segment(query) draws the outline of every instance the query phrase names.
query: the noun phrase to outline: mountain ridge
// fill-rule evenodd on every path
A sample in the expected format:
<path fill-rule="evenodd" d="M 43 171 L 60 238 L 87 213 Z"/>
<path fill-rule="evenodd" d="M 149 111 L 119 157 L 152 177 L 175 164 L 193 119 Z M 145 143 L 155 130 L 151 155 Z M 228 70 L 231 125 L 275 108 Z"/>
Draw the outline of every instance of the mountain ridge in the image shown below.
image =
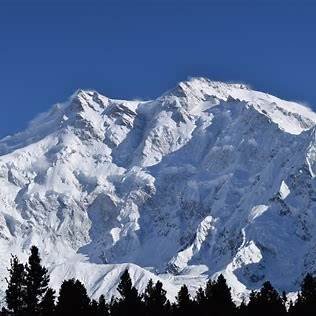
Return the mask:
<path fill-rule="evenodd" d="M 56 289 L 64 277 L 78 276 L 86 285 L 90 294 L 99 295 L 102 290 L 110 297 L 124 265 L 129 262 L 141 288 L 153 274 L 162 279 L 172 298 L 181 283 L 187 283 L 192 291 L 210 277 L 224 273 L 237 301 L 268 278 L 280 290 L 295 291 L 304 273 L 315 271 L 316 250 L 313 245 L 316 240 L 315 149 L 315 129 L 316 115 L 312 110 L 294 102 L 284 101 L 265 93 L 255 91 L 242 84 L 227 84 L 202 78 L 193 78 L 179 84 L 156 99 L 147 101 L 128 101 L 111 99 L 90 90 L 78 90 L 67 102 L 56 105 L 51 110 L 32 121 L 26 131 L 0 140 L 0 202 L 0 260 L 3 267 L 7 266 L 10 251 L 25 259 L 29 246 L 35 244 L 39 247 L 52 274 L 53 285 Z M 89 277 L 89 272 L 93 267 L 97 272 Z"/>

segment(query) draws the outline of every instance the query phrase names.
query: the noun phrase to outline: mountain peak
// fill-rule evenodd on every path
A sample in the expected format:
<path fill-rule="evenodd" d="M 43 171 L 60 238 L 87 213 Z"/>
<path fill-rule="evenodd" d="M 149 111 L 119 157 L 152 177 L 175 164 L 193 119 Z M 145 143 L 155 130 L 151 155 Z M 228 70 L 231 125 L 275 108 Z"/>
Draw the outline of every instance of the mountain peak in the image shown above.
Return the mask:
<path fill-rule="evenodd" d="M 5 276 L 11 251 L 23 258 L 26 252 L 25 245 L 36 244 L 44 251 L 48 250 L 47 263 L 52 274 L 52 282 L 57 289 L 65 275 L 62 271 L 70 271 L 86 282 L 90 293 L 105 293 L 113 284 L 106 277 L 117 280 L 123 263 L 133 263 L 130 268 L 138 275 L 148 276 L 154 270 L 160 279 L 166 278 L 165 273 L 173 273 L 168 290 L 176 287 L 179 282 L 187 282 L 192 288 L 223 272 L 236 296 L 261 286 L 262 282 L 269 279 L 281 290 L 295 290 L 301 274 L 312 269 L 316 258 L 314 228 L 316 224 L 312 210 L 316 208 L 316 200 L 314 194 L 316 168 L 315 137 L 311 129 L 315 127 L 316 115 L 312 110 L 294 102 L 285 101 L 265 93 L 253 90 L 242 84 L 224 83 L 202 78 L 193 78 L 179 84 L 161 97 L 149 102 L 114 100 L 90 90 L 77 90 L 67 102 L 55 105 L 51 110 L 35 119 L 26 131 L 0 141 L 0 219 L 0 274 Z M 281 280 L 278 276 L 279 270 L 285 272 Z M 286 247 L 290 243 L 295 249 Z"/>
<path fill-rule="evenodd" d="M 179 82 L 174 88 L 166 92 L 164 95 L 171 95 L 179 97 L 186 97 L 190 95 L 194 95 L 198 97 L 201 97 L 206 94 L 212 94 L 213 96 L 217 96 L 223 98 L 228 95 L 230 90 L 235 89 L 250 90 L 250 87 L 244 84 L 240 83 L 227 83 L 219 81 L 213 81 L 207 78 L 203 77 L 192 77 L 187 80 Z"/>
<path fill-rule="evenodd" d="M 177 102 L 187 110 L 199 108 L 200 106 L 205 107 L 207 102 L 211 101 L 220 104 L 224 104 L 228 102 L 243 103 L 246 107 L 250 107 L 266 117 L 276 124 L 282 129 L 287 132 L 295 134 L 299 134 L 305 130 L 314 126 L 316 122 L 316 114 L 310 108 L 295 102 L 286 101 L 266 93 L 254 90 L 249 86 L 242 83 L 226 83 L 218 81 L 214 81 L 201 77 L 196 78 L 194 77 L 186 81 L 182 81 L 174 88 L 166 92 L 160 99 L 167 102 Z"/>

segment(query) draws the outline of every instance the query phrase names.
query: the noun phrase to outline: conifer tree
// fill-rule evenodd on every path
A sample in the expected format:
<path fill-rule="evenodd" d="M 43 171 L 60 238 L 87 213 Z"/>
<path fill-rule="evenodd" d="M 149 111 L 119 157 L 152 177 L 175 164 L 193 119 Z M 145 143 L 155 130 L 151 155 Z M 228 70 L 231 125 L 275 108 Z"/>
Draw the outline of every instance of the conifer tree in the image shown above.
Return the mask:
<path fill-rule="evenodd" d="M 57 306 L 56 308 L 58 316 L 67 316 L 72 315 L 81 316 L 85 316 L 89 314 L 90 306 L 90 300 L 87 294 L 86 288 L 84 286 L 80 281 L 74 279 L 70 279 L 63 282 L 60 289 Z"/>
<path fill-rule="evenodd" d="M 232 315 L 235 311 L 236 307 L 232 300 L 230 288 L 228 287 L 225 279 L 223 275 L 220 275 L 215 282 L 211 280 L 207 283 L 206 290 L 205 290 L 207 310 L 211 310 L 214 316 L 219 316 L 223 315 L 225 316 Z"/>
<path fill-rule="evenodd" d="M 176 298 L 177 305 L 176 308 L 176 314 L 179 315 L 192 315 L 193 309 L 193 302 L 189 293 L 188 289 L 186 285 L 183 285 L 180 290 L 179 289 L 178 295 Z"/>
<path fill-rule="evenodd" d="M 196 293 L 196 295 L 195 299 L 197 307 L 198 315 L 201 316 L 205 316 L 209 314 L 208 312 L 207 305 L 207 300 L 206 296 L 205 291 L 201 286 Z"/>
<path fill-rule="evenodd" d="M 220 306 L 218 315 L 223 315 L 227 316 L 228 315 L 232 315 L 234 312 L 236 307 L 232 299 L 231 292 L 230 288 L 228 287 L 225 279 L 223 275 L 220 275 L 217 280 L 215 284 L 214 297 L 216 300 L 218 305 Z"/>
<path fill-rule="evenodd" d="M 166 292 L 163 288 L 163 284 L 159 281 L 154 285 L 152 280 L 150 280 L 146 288 L 144 295 L 144 304 L 145 302 L 146 315 L 151 316 L 156 316 L 165 315 L 166 313 L 166 304 L 167 300 L 166 296 Z"/>
<path fill-rule="evenodd" d="M 165 315 L 167 316 L 169 315 L 173 315 L 172 310 L 173 312 L 172 307 L 172 306 L 169 300 L 167 300 L 164 308 L 165 310 Z"/>
<path fill-rule="evenodd" d="M 110 303 L 110 315 L 113 316 L 119 316 L 120 314 L 120 302 L 118 298 L 113 296 L 112 297 Z"/>
<path fill-rule="evenodd" d="M 127 300 L 136 298 L 138 295 L 137 291 L 135 287 L 133 287 L 131 278 L 130 277 L 128 270 L 125 270 L 120 279 L 120 282 L 118 286 L 118 291 L 122 298 L 122 299 Z"/>
<path fill-rule="evenodd" d="M 25 310 L 26 283 L 25 282 L 26 275 L 25 268 L 23 264 L 19 262 L 17 256 L 12 256 L 10 262 L 10 268 L 8 269 L 9 273 L 9 279 L 7 280 L 8 286 L 6 292 L 6 302 L 9 310 L 12 310 L 15 316 L 20 316 L 24 314 Z"/>
<path fill-rule="evenodd" d="M 126 315 L 133 314 L 138 315 L 143 312 L 143 306 L 142 302 L 141 297 L 138 293 L 137 289 L 133 286 L 128 270 L 125 270 L 120 279 L 120 282 L 117 289 L 121 297 L 121 298 L 113 301 L 112 309 L 114 314 L 122 315 Z"/>
<path fill-rule="evenodd" d="M 314 305 L 316 305 L 316 278 L 311 275 L 312 274 L 307 274 L 305 277 L 301 286 L 301 294 L 302 300 L 309 304 Z"/>
<path fill-rule="evenodd" d="M 28 264 L 25 266 L 26 274 L 26 294 L 25 298 L 26 308 L 26 315 L 35 316 L 40 314 L 40 310 L 41 302 L 48 288 L 49 278 L 48 272 L 46 268 L 41 265 L 41 260 L 39 254 L 38 248 L 32 245 L 31 250 L 31 254 L 28 260 Z"/>
<path fill-rule="evenodd" d="M 301 287 L 301 291 L 299 294 L 295 304 L 290 310 L 291 314 L 296 316 L 297 315 L 304 315 L 308 316 L 310 315 L 314 315 L 316 308 L 316 278 L 311 275 L 312 274 L 307 274 L 302 283 Z"/>
<path fill-rule="evenodd" d="M 101 295 L 98 302 L 98 311 L 97 316 L 109 316 L 109 307 L 107 303 L 106 302 L 104 295 Z"/>
<path fill-rule="evenodd" d="M 98 314 L 98 302 L 96 300 L 92 299 L 90 303 L 89 314 L 87 315 L 93 316 L 97 316 Z"/>
<path fill-rule="evenodd" d="M 266 281 L 263 285 L 260 291 L 256 293 L 254 291 L 250 296 L 250 300 L 248 306 L 248 313 L 251 315 L 286 315 L 286 309 L 283 303 L 282 299 L 277 291 L 273 287 L 270 282 Z"/>
<path fill-rule="evenodd" d="M 55 311 L 55 292 L 53 289 L 49 288 L 48 288 L 44 296 L 41 301 L 40 306 L 40 316 L 50 316 L 54 315 Z"/>
<path fill-rule="evenodd" d="M 236 308 L 236 315 L 241 316 L 245 316 L 249 315 L 247 313 L 247 305 L 244 300 L 243 300 L 240 305 Z"/>
<path fill-rule="evenodd" d="M 290 300 L 289 303 L 288 311 L 288 315 L 294 316 L 296 315 L 295 310 L 295 306 L 292 300 Z"/>
<path fill-rule="evenodd" d="M 201 305 L 205 304 L 206 300 L 206 297 L 204 289 L 201 287 L 197 290 L 196 295 L 196 300 L 199 305 Z"/>

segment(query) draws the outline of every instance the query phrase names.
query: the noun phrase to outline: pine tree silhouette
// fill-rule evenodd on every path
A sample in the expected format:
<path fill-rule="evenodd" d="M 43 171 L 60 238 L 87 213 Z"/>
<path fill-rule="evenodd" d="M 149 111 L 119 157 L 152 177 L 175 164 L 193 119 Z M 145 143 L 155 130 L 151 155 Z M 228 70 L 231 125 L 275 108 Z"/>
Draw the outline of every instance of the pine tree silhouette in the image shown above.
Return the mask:
<path fill-rule="evenodd" d="M 193 311 L 193 302 L 189 293 L 188 289 L 186 285 L 183 285 L 180 290 L 177 297 L 176 298 L 176 302 L 177 304 L 175 314 L 181 316 L 192 315 Z"/>
<path fill-rule="evenodd" d="M 146 288 L 144 295 L 145 310 L 145 314 L 149 316 L 160 316 L 165 315 L 167 311 L 166 308 L 167 299 L 166 296 L 166 292 L 163 288 L 163 284 L 159 281 L 154 285 L 152 280 L 150 280 Z"/>
<path fill-rule="evenodd" d="M 109 306 L 106 302 L 104 295 L 101 295 L 98 302 L 98 309 L 97 316 L 107 316 L 111 315 L 109 313 Z"/>
<path fill-rule="evenodd" d="M 239 306 L 237 307 L 236 308 L 236 313 L 234 313 L 238 316 L 248 316 L 247 309 L 247 305 L 244 300 L 243 300 Z"/>
<path fill-rule="evenodd" d="M 273 287 L 270 282 L 266 281 L 263 285 L 260 291 L 256 293 L 257 292 L 252 292 L 250 296 L 250 300 L 248 306 L 248 313 L 251 315 L 286 315 L 286 309 L 284 305 L 283 301 L 279 294 Z"/>
<path fill-rule="evenodd" d="M 232 315 L 235 311 L 236 307 L 232 299 L 230 289 L 227 285 L 225 278 L 221 274 L 215 282 L 211 280 L 207 283 L 205 291 L 206 298 L 206 302 L 207 310 L 211 310 L 214 316 L 227 316 Z"/>
<path fill-rule="evenodd" d="M 133 315 L 139 315 L 143 313 L 143 306 L 142 302 L 141 297 L 138 293 L 137 289 L 133 286 L 128 270 L 125 270 L 120 279 L 120 282 L 117 289 L 121 297 L 121 298 L 114 300 L 111 305 L 111 314 L 116 315 L 122 316 Z"/>
<path fill-rule="evenodd" d="M 196 293 L 195 302 L 196 300 L 197 311 L 199 316 L 205 316 L 209 314 L 209 312 L 207 306 L 207 298 L 205 292 L 205 291 L 201 286 Z"/>
<path fill-rule="evenodd" d="M 98 313 L 98 302 L 96 300 L 92 299 L 90 303 L 89 313 L 88 315 L 92 316 L 96 316 Z"/>
<path fill-rule="evenodd" d="M 19 262 L 17 256 L 12 256 L 10 262 L 10 268 L 8 269 L 9 273 L 9 279 L 7 280 L 8 286 L 6 292 L 6 302 L 9 310 L 13 311 L 15 316 L 20 316 L 24 314 L 26 306 L 25 302 L 26 290 L 26 284 L 25 280 L 26 276 L 25 268 L 23 264 Z"/>
<path fill-rule="evenodd" d="M 285 292 L 280 295 L 270 282 L 265 282 L 260 290 L 251 292 L 248 305 L 243 301 L 237 308 L 233 302 L 230 289 L 227 284 L 225 278 L 221 275 L 214 281 L 208 281 L 205 289 L 199 288 L 193 301 L 190 295 L 187 286 L 183 285 L 177 295 L 176 302 L 171 305 L 166 296 L 166 292 L 163 288 L 163 284 L 159 281 L 154 284 L 152 280 L 149 281 L 143 295 L 139 294 L 133 283 L 127 270 L 121 275 L 118 290 L 120 298 L 112 298 L 111 303 L 107 304 L 104 295 L 101 295 L 98 302 L 90 299 L 84 286 L 80 281 L 73 279 L 64 281 L 60 289 L 57 303 L 55 307 L 55 292 L 48 287 L 49 279 L 46 268 L 41 266 L 41 260 L 36 247 L 32 247 L 30 256 L 27 265 L 22 265 L 16 256 L 12 256 L 9 269 L 8 286 L 6 293 L 6 300 L 9 311 L 4 308 L 0 311 L 0 316 L 67 316 L 71 315 L 80 316 L 128 316 L 132 315 L 143 316 L 231 316 L 271 316 L 282 316 L 286 315 L 295 316 L 314 316 L 316 309 L 316 278 L 309 274 L 304 278 L 295 303 L 289 302 Z M 287 304 L 290 311 L 285 310 Z"/>
<path fill-rule="evenodd" d="M 48 288 L 44 296 L 41 301 L 40 306 L 40 316 L 53 316 L 55 312 L 55 292 L 53 289 L 49 288 Z"/>
<path fill-rule="evenodd" d="M 48 288 L 49 278 L 48 272 L 46 268 L 41 265 L 41 260 L 39 254 L 38 248 L 32 245 L 31 250 L 31 254 L 28 260 L 28 264 L 25 266 L 26 274 L 26 294 L 25 298 L 26 306 L 26 316 L 36 316 L 40 314 L 41 302 Z"/>
<path fill-rule="evenodd" d="M 73 279 L 69 279 L 71 280 L 64 281 L 60 289 L 57 306 L 56 308 L 58 316 L 67 316 L 72 315 L 81 316 L 85 316 L 89 314 L 90 306 L 90 300 L 87 294 L 86 288 L 84 286 L 80 281 Z"/>
<path fill-rule="evenodd" d="M 311 275 L 312 274 L 307 274 L 304 279 L 301 286 L 301 292 L 300 292 L 296 301 L 295 305 L 291 307 L 290 311 L 291 315 L 296 315 L 294 316 L 302 315 L 306 316 L 313 315 L 315 314 L 316 306 L 316 278 Z"/>

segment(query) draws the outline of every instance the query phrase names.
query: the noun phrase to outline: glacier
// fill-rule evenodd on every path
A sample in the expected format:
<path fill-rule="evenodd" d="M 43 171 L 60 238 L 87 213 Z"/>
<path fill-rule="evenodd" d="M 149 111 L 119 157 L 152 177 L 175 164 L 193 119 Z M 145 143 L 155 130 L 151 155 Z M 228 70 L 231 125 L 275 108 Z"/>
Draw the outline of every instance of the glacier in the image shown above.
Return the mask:
<path fill-rule="evenodd" d="M 76 277 L 84 283 L 92 297 L 117 295 L 116 288 L 121 274 L 127 267 L 137 288 L 142 291 L 149 279 L 161 280 L 168 292 L 169 299 L 173 300 L 180 286 L 187 283 L 192 293 L 208 279 L 223 274 L 231 287 L 237 302 L 268 280 L 281 291 L 296 292 L 305 273 L 316 271 L 316 147 L 315 130 L 316 114 L 309 108 L 298 103 L 285 101 L 266 93 L 256 91 L 243 84 L 217 82 L 204 78 L 192 78 L 179 84 L 156 99 L 148 101 L 129 101 L 112 99 L 90 90 L 79 90 L 67 101 L 56 105 L 30 122 L 26 130 L 0 140 L 0 298 L 4 295 L 6 274 L 11 252 L 26 261 L 31 244 L 38 246 L 51 275 L 51 285 L 57 290 L 64 278 Z"/>

